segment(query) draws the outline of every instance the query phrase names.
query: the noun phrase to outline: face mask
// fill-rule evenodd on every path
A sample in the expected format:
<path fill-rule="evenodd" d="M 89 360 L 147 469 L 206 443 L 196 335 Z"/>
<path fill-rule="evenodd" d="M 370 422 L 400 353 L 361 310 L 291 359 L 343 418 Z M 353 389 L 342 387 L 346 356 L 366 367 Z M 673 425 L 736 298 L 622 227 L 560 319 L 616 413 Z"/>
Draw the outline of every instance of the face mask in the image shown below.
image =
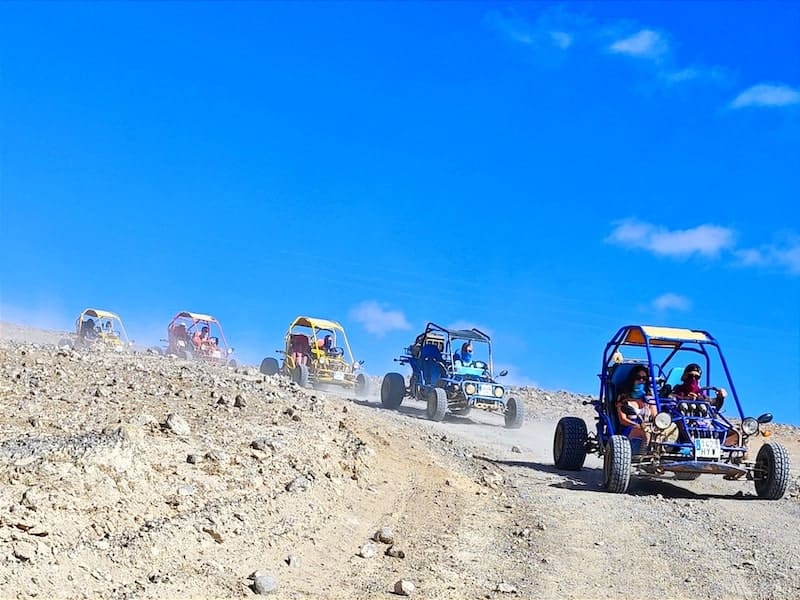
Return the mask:
<path fill-rule="evenodd" d="M 700 390 L 699 381 L 693 378 L 689 378 L 685 384 L 687 389 L 692 393 L 698 393 Z"/>
<path fill-rule="evenodd" d="M 462 362 L 472 362 L 472 353 L 470 352 L 464 352 L 462 355 Z"/>
<path fill-rule="evenodd" d="M 645 397 L 645 383 L 635 383 L 632 389 L 631 397 L 637 399 Z"/>

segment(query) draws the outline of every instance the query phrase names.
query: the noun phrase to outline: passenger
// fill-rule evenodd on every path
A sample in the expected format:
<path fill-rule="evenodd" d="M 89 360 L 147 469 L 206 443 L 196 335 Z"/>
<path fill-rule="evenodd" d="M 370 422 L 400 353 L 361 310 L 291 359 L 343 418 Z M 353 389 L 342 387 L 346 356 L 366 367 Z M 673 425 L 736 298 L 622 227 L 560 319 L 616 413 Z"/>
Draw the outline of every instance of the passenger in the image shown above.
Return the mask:
<path fill-rule="evenodd" d="M 112 323 L 110 320 L 106 320 L 103 324 L 102 328 L 102 332 L 107 335 L 113 335 L 114 332 Z"/>
<path fill-rule="evenodd" d="M 192 341 L 196 348 L 196 349 L 201 350 L 208 351 L 213 344 L 212 340 L 211 340 L 209 335 L 210 331 L 208 326 L 202 326 L 201 330 L 196 330 L 192 337 Z"/>
<path fill-rule="evenodd" d="M 714 399 L 709 399 L 700 385 L 700 380 L 702 376 L 702 369 L 697 363 L 691 363 L 685 367 L 681 379 L 682 383 L 675 386 L 672 390 L 672 394 L 679 399 L 697 400 L 698 399 L 707 401 L 718 410 L 721 408 L 727 395 L 726 389 L 718 388 Z"/>
<path fill-rule="evenodd" d="M 463 366 L 470 366 L 472 362 L 473 358 L 473 348 L 470 342 L 466 342 L 462 344 L 460 352 L 455 353 L 454 357 L 454 361 L 460 361 Z"/>
<path fill-rule="evenodd" d="M 650 394 L 649 373 L 646 367 L 642 366 L 633 369 L 617 400 L 617 414 L 622 430 L 622 434 L 630 438 L 633 453 L 636 454 L 648 437 L 643 424 L 655 417 L 656 411 Z"/>

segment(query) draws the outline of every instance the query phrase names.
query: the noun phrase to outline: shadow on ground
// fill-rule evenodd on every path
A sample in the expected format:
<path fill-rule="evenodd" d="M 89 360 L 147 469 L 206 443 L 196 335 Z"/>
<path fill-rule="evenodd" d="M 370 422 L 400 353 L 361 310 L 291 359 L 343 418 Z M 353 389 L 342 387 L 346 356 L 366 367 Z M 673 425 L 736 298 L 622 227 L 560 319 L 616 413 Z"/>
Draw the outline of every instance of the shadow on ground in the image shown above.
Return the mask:
<path fill-rule="evenodd" d="M 701 500 L 714 499 L 743 500 L 760 500 L 756 495 L 740 490 L 732 494 L 708 493 L 694 491 L 685 485 L 692 486 L 691 482 L 682 482 L 678 484 L 668 476 L 662 477 L 641 475 L 633 475 L 626 495 L 646 497 L 659 495 L 667 499 L 688 499 Z M 542 473 L 561 476 L 563 480 L 547 484 L 551 487 L 587 492 L 596 492 L 607 493 L 602 486 L 602 468 L 585 467 L 579 471 L 563 471 L 550 464 L 531 461 L 522 461 L 498 459 L 485 456 L 474 456 L 474 458 L 496 465 L 524 469 L 529 469 Z"/>

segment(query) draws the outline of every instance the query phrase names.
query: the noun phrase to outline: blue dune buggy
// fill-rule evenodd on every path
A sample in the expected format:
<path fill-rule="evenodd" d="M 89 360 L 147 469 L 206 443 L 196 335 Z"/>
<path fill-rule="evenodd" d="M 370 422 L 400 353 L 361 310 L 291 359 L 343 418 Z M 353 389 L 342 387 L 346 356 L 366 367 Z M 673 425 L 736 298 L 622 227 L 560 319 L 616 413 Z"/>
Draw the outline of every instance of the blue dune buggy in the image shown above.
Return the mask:
<path fill-rule="evenodd" d="M 756 418 L 745 417 L 726 363 L 717 341 L 706 331 L 661 327 L 631 325 L 621 328 L 606 346 L 603 356 L 599 399 L 591 402 L 597 413 L 596 432 L 588 434 L 585 422 L 577 417 L 563 417 L 556 426 L 553 449 L 555 467 L 567 470 L 581 470 L 587 453 L 595 453 L 603 458 L 603 487 L 611 493 L 626 493 L 633 473 L 656 476 L 671 472 L 676 479 L 692 480 L 703 474 L 719 474 L 730 480 L 752 479 L 758 497 L 773 500 L 783 498 L 791 476 L 788 453 L 782 445 L 771 441 L 763 442 L 753 462 L 748 451 L 749 440 L 761 433 L 760 427 L 773 419 L 769 412 Z M 634 369 L 647 371 L 651 392 L 649 402 L 655 406 L 655 416 L 641 423 L 646 439 L 632 440 L 625 436 L 617 413 L 617 401 Z M 711 385 L 711 367 L 720 367 L 719 379 L 725 379 L 735 406 L 736 425 L 723 414 L 726 391 Z M 695 364 L 704 387 L 689 396 L 683 393 L 682 375 L 687 364 Z M 622 404 L 622 411 L 632 419 L 642 420 Z"/>
<path fill-rule="evenodd" d="M 521 428 L 525 418 L 524 403 L 513 398 L 506 398 L 506 389 L 493 377 L 492 348 L 490 336 L 477 329 L 448 329 L 429 322 L 425 329 L 395 362 L 410 366 L 412 370 L 408 386 L 403 375 L 395 372 L 386 374 L 381 385 L 381 402 L 385 408 L 397 409 L 406 397 L 426 402 L 428 419 L 441 422 L 448 411 L 454 415 L 465 416 L 474 408 L 504 414 L 506 428 Z M 485 352 L 486 361 L 474 360 L 470 357 L 461 357 L 459 350 L 463 344 L 476 345 L 480 353 Z M 503 370 L 496 377 L 507 375 L 507 371 Z"/>

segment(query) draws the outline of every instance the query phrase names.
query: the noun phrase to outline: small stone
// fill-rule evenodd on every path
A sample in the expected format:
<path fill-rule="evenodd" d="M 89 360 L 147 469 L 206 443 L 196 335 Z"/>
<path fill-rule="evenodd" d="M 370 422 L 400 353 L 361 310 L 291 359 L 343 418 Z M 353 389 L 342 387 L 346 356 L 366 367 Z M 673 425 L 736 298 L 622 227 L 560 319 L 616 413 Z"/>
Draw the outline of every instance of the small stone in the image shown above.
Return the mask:
<path fill-rule="evenodd" d="M 165 422 L 166 428 L 176 435 L 183 436 L 189 435 L 191 431 L 189 426 L 185 419 L 176 413 L 170 413 L 167 417 Z"/>
<path fill-rule="evenodd" d="M 289 554 L 285 560 L 286 564 L 290 567 L 299 567 L 300 565 L 300 561 L 299 557 L 293 554 Z"/>
<path fill-rule="evenodd" d="M 296 413 L 292 415 L 291 419 L 295 422 L 299 422 L 302 420 L 300 415 Z"/>
<path fill-rule="evenodd" d="M 239 408 L 244 408 L 246 405 L 246 401 L 243 395 L 239 394 L 238 393 L 235 397 L 234 403 L 234 407 Z"/>
<path fill-rule="evenodd" d="M 500 582 L 502 583 L 498 583 L 494 591 L 504 593 L 510 593 L 514 594 L 517 593 L 517 589 L 514 586 L 504 582 Z"/>
<path fill-rule="evenodd" d="M 416 588 L 414 584 L 410 581 L 401 579 L 396 582 L 394 586 L 394 593 L 398 595 L 406 596 L 410 596 L 415 593 Z"/>
<path fill-rule="evenodd" d="M 201 462 L 202 462 L 203 458 L 201 455 L 197 454 L 191 454 L 187 455 L 187 463 L 192 464 L 197 464 Z"/>
<path fill-rule="evenodd" d="M 278 583 L 276 579 L 269 575 L 259 575 L 254 578 L 253 589 L 256 594 L 263 595 L 269 594 L 277 589 Z"/>
<path fill-rule="evenodd" d="M 39 506 L 43 499 L 43 493 L 36 488 L 29 488 L 23 493 L 21 501 L 22 506 L 35 511 Z"/>
<path fill-rule="evenodd" d="M 267 451 L 270 447 L 270 441 L 264 438 L 260 438 L 262 439 L 253 440 L 250 445 L 252 449 L 263 451 Z"/>
<path fill-rule="evenodd" d="M 27 419 L 27 420 L 29 424 L 33 427 L 39 427 L 40 423 L 40 419 L 38 417 L 32 416 Z"/>
<path fill-rule="evenodd" d="M 511 452 L 514 453 L 519 453 L 521 454 L 522 452 L 520 448 L 518 446 L 514 445 L 513 447 L 512 445 Z"/>
<path fill-rule="evenodd" d="M 404 559 L 405 557 L 405 552 L 402 550 L 397 548 L 393 545 L 391 545 L 386 548 L 385 555 L 395 558 Z"/>
<path fill-rule="evenodd" d="M 307 490 L 309 487 L 311 482 L 304 476 L 298 476 L 285 486 L 286 491 L 294 493 Z"/>
<path fill-rule="evenodd" d="M 377 554 L 377 549 L 375 545 L 371 543 L 367 543 L 362 546 L 359 552 L 359 556 L 363 558 L 368 559 L 375 557 Z"/>
<path fill-rule="evenodd" d="M 194 487 L 190 485 L 185 485 L 178 488 L 177 492 L 178 496 L 189 496 L 194 495 L 195 491 Z"/>
<path fill-rule="evenodd" d="M 13 553 L 14 557 L 23 562 L 27 562 L 32 560 L 36 553 L 36 548 L 33 544 L 26 542 L 19 542 L 13 546 Z"/>
<path fill-rule="evenodd" d="M 389 527 L 384 526 L 377 530 L 374 534 L 372 539 L 375 541 L 390 545 L 394 543 L 395 539 L 395 535 L 392 529 Z"/>

